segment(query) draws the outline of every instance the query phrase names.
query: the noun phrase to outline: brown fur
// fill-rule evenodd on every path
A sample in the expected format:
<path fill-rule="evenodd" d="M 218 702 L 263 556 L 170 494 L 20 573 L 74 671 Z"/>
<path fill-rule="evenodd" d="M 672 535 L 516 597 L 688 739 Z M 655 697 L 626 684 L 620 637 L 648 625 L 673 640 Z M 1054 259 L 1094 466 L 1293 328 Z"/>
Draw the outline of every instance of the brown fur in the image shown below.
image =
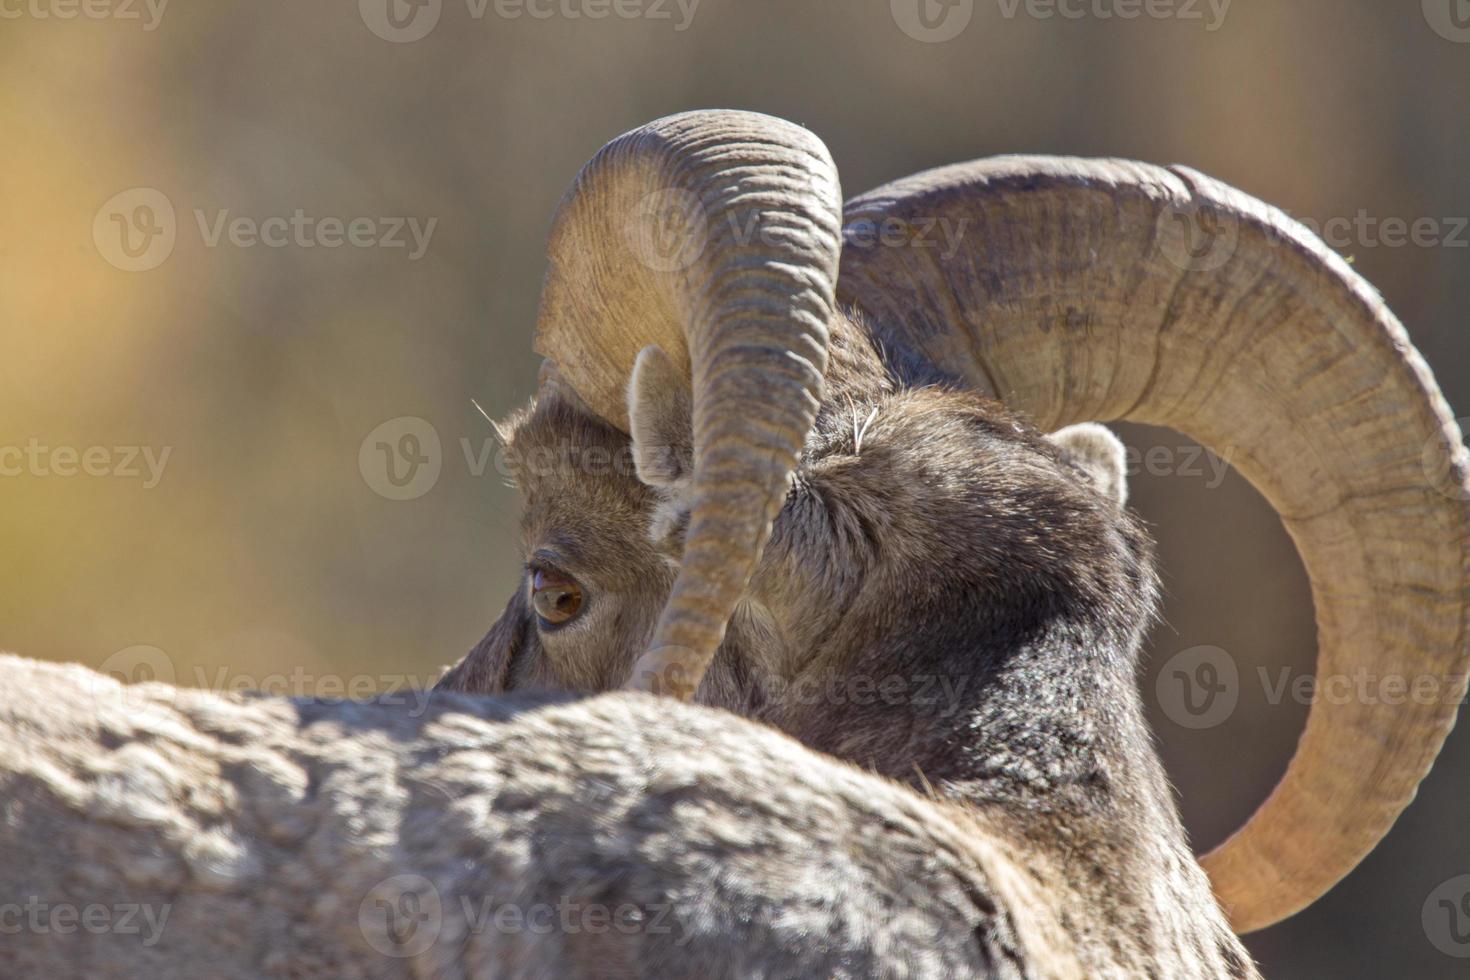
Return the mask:
<path fill-rule="evenodd" d="M 1027 868 L 1054 893 L 1075 897 L 1062 920 L 1095 970 L 1163 961 L 1199 963 L 1201 975 L 1252 976 L 1253 968 L 1221 915 L 1189 848 L 1142 714 L 1134 674 L 1142 634 L 1156 612 L 1156 585 L 1148 536 L 1076 460 L 1003 406 L 973 393 L 894 376 L 865 326 L 838 319 L 822 410 L 768 545 L 697 700 L 767 722 L 811 747 L 963 804 L 990 831 L 1028 856 Z M 445 688 L 475 693 L 527 690 L 603 691 L 620 685 L 649 639 L 677 567 L 683 524 L 654 520 L 669 495 L 636 479 L 628 438 L 553 391 L 510 420 L 508 448 L 524 498 L 523 545 L 529 562 L 546 561 L 584 584 L 588 607 L 579 621 L 545 631 L 516 599 L 482 644 L 440 683 Z"/>

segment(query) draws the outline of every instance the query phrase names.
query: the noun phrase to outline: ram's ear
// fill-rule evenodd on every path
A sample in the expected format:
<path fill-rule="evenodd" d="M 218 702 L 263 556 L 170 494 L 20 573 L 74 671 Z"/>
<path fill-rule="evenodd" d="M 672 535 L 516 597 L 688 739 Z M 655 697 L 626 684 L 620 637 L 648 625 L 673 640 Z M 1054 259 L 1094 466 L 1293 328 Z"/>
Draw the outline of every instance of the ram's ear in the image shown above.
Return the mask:
<path fill-rule="evenodd" d="M 1128 493 L 1126 477 L 1126 450 L 1120 439 L 1105 426 L 1095 423 L 1083 423 L 1064 428 L 1047 437 L 1062 450 L 1064 456 L 1090 479 L 1101 494 L 1121 507 L 1126 504 Z"/>
<path fill-rule="evenodd" d="M 687 487 L 693 472 L 692 421 L 692 402 L 688 382 L 666 354 L 658 346 L 648 346 L 637 357 L 629 384 L 628 406 L 635 465 L 638 478 L 649 486 L 671 490 L 676 494 Z"/>
<path fill-rule="evenodd" d="M 449 669 L 437 682 L 434 689 L 473 694 L 501 694 L 508 690 L 511 663 L 523 652 L 527 642 L 530 616 L 525 587 L 521 585 L 512 596 L 501 616 L 484 637 L 460 662 Z"/>

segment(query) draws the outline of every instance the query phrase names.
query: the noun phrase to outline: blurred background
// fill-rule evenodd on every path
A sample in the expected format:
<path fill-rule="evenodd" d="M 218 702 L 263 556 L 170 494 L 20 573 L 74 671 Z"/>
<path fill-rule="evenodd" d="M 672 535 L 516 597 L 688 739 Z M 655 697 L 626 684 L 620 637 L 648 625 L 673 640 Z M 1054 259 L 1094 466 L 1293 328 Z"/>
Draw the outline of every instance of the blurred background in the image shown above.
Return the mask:
<path fill-rule="evenodd" d="M 1470 415 L 1470 125 L 1470 4 L 1444 2 L 1131 0 L 394 0 L 167 4 L 166 0 L 6 0 L 0 7 L 0 132 L 7 134 L 0 222 L 0 649 L 198 686 L 328 695 L 424 685 L 482 635 L 517 580 L 516 501 L 497 471 L 491 430 L 470 399 L 498 418 L 533 393 L 538 361 L 529 348 L 549 218 L 565 186 L 601 143 L 645 121 L 683 108 L 757 108 L 808 125 L 832 148 L 848 195 L 926 167 L 1007 151 L 1119 156 L 1194 166 L 1307 220 L 1384 292 L 1460 413 Z M 1160 538 L 1169 599 L 1140 681 L 1197 846 L 1211 847 L 1251 811 L 1282 772 L 1307 711 L 1294 685 L 1313 671 L 1315 635 L 1305 575 L 1277 519 L 1248 485 L 1176 433 L 1123 426 L 1134 450 L 1134 502 Z M 1470 915 L 1438 904 L 1470 895 L 1470 734 L 1461 731 L 1391 836 L 1345 883 L 1306 913 L 1247 940 L 1268 977 L 1457 977 L 1470 971 Z M 1235 671 L 1227 707 L 1203 719 L 1180 709 L 1162 667 L 1205 661 Z M 378 444 L 410 448 L 423 465 L 389 475 Z"/>

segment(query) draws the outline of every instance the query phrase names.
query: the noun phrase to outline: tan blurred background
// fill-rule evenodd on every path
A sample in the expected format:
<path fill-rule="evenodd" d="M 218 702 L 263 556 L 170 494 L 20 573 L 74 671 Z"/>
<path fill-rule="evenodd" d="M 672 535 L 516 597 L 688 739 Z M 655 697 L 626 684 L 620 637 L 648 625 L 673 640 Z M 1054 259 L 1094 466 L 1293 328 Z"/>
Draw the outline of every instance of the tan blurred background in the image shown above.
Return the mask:
<path fill-rule="evenodd" d="M 831 146 L 849 194 L 928 166 L 1015 150 L 1187 163 L 1319 224 L 1338 217 L 1333 243 L 1389 298 L 1459 412 L 1470 415 L 1470 172 L 1470 3 L 1420 3 L 1130 0 L 936 0 L 923 21 L 913 0 L 617 0 L 431 0 L 388 21 L 383 0 L 148 4 L 141 0 L 0 0 L 0 127 L 7 145 L 0 197 L 0 447 L 0 584 L 0 648 L 196 685 L 339 694 L 426 683 L 481 635 L 516 579 L 515 500 L 485 453 L 491 433 L 470 399 L 499 417 L 533 392 L 537 362 L 529 348 L 548 218 L 567 183 L 600 143 L 646 120 L 687 107 L 760 109 L 807 124 Z M 1272 686 L 1311 673 L 1315 637 L 1303 572 L 1278 522 L 1253 491 L 1168 432 L 1124 427 L 1139 455 L 1134 499 L 1160 536 L 1170 597 L 1141 682 L 1197 844 L 1209 847 L 1249 812 L 1281 772 L 1307 709 Z M 1344 884 L 1304 915 L 1248 940 L 1269 977 L 1449 977 L 1470 974 L 1470 908 L 1455 922 L 1438 905 L 1443 883 L 1470 871 L 1470 735 L 1461 732 L 1390 839 Z M 1237 670 L 1236 707 L 1198 729 L 1179 722 L 1155 676 L 1171 656 L 1217 646 Z M 433 458 L 403 488 L 386 481 L 376 443 L 413 447 Z M 1399 242 L 1394 221 L 1420 226 L 1418 241 Z"/>

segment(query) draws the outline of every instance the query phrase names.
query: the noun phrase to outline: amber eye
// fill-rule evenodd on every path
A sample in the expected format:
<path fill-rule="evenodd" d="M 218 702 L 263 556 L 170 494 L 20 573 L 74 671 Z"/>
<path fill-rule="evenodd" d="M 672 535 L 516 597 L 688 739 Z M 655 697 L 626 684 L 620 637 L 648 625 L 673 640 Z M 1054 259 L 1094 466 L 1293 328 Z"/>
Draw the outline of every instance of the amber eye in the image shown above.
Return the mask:
<path fill-rule="evenodd" d="M 562 625 L 578 617 L 583 605 L 583 594 L 579 585 L 568 577 L 551 572 L 538 570 L 534 574 L 532 581 L 532 602 L 537 614 L 545 624 L 553 626 Z"/>

